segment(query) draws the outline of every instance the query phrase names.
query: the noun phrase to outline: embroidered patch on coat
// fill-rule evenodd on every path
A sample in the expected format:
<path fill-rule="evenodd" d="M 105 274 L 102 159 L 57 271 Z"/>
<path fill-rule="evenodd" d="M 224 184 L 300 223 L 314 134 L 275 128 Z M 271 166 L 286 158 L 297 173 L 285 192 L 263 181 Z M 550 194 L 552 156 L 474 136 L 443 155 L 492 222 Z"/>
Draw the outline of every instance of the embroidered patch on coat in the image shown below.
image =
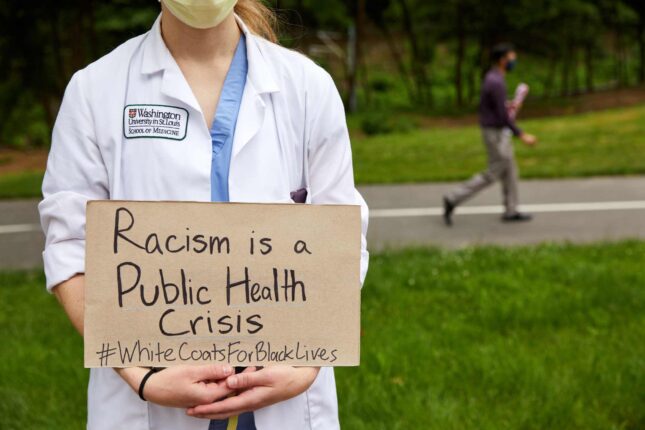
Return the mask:
<path fill-rule="evenodd" d="M 186 109 L 174 106 L 147 104 L 132 104 L 125 106 L 123 114 L 123 130 L 125 138 L 129 139 L 136 138 L 160 138 L 174 140 L 184 140 L 187 134 L 187 130 L 189 114 Z"/>

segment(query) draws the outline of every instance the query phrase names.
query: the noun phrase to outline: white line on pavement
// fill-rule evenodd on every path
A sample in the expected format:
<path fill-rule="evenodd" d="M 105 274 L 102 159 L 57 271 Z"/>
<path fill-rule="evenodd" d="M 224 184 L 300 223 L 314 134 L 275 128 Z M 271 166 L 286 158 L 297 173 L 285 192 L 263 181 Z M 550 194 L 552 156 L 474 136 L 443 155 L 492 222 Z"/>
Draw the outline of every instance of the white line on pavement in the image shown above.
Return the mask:
<path fill-rule="evenodd" d="M 561 203 L 533 204 L 521 205 L 521 210 L 535 213 L 558 212 L 599 211 L 618 210 L 641 210 L 645 209 L 645 201 L 616 201 L 612 202 Z M 375 209 L 370 209 L 370 218 L 385 218 L 408 217 L 433 216 L 441 216 L 443 213 L 443 208 L 439 207 L 428 207 L 426 208 Z M 456 212 L 461 215 L 495 214 L 499 214 L 503 212 L 503 207 L 500 205 L 492 205 L 488 206 L 462 206 L 457 208 Z"/>
<path fill-rule="evenodd" d="M 41 228 L 39 224 L 16 224 L 12 225 L 0 225 L 0 234 L 22 233 L 27 232 L 40 231 Z"/>
<path fill-rule="evenodd" d="M 622 210 L 645 210 L 645 201 L 617 201 L 613 202 L 560 203 L 534 204 L 528 204 L 520 206 L 522 210 L 535 213 L 561 212 L 599 211 Z M 370 209 L 370 218 L 387 218 L 406 217 L 439 216 L 443 215 L 443 208 L 439 207 L 429 207 L 425 208 L 372 209 Z M 457 212 L 461 215 L 501 214 L 504 208 L 500 205 L 490 205 L 488 206 L 463 206 L 458 208 Z M 39 224 L 15 224 L 13 225 L 0 225 L 0 234 L 7 234 L 40 231 L 41 228 Z"/>

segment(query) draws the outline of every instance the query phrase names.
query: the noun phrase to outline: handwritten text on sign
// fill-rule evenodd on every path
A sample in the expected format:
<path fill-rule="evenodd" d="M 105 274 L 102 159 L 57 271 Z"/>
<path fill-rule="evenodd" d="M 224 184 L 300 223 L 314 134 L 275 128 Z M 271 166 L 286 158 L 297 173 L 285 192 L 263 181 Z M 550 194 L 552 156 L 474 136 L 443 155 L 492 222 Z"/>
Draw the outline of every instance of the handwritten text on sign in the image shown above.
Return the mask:
<path fill-rule="evenodd" d="M 169 366 L 178 364 L 225 363 L 236 365 L 262 365 L 277 364 L 338 366 L 359 365 L 360 297 L 359 273 L 360 255 L 360 211 L 359 206 L 172 202 L 92 201 L 87 207 L 85 320 L 85 367 Z"/>

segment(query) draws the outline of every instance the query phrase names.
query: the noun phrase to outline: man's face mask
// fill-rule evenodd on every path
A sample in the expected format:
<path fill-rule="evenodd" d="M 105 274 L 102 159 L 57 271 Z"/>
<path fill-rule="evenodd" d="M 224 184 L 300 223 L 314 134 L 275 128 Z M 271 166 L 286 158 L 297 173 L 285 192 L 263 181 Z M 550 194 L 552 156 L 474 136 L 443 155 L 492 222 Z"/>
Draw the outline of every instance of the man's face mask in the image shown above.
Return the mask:
<path fill-rule="evenodd" d="M 163 3 L 173 15 L 185 24 L 194 28 L 204 29 L 214 27 L 220 24 L 233 10 L 238 0 L 163 0 Z"/>
<path fill-rule="evenodd" d="M 507 62 L 505 67 L 506 71 L 512 71 L 516 66 L 517 61 L 516 59 L 512 59 Z"/>

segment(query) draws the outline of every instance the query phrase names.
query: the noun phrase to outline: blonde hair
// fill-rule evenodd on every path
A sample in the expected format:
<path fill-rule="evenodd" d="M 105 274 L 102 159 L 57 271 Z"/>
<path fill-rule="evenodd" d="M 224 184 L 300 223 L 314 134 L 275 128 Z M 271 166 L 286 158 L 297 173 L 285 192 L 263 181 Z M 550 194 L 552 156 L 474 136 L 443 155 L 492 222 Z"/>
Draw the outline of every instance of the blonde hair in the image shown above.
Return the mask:
<path fill-rule="evenodd" d="M 278 39 L 276 32 L 277 19 L 275 13 L 260 0 L 238 0 L 234 10 L 236 14 L 240 16 L 251 32 L 256 34 L 272 42 L 277 43 Z"/>

